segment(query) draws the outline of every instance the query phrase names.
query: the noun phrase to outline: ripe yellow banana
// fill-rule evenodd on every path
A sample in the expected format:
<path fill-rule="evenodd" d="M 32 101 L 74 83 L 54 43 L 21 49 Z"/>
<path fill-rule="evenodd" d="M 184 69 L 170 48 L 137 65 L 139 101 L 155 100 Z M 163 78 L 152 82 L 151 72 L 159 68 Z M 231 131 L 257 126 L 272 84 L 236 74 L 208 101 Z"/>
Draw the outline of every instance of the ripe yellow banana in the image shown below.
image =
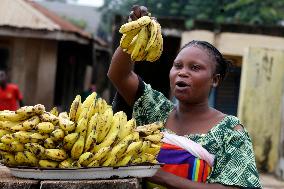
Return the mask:
<path fill-rule="evenodd" d="M 133 132 L 133 131 L 136 127 L 136 122 L 134 118 L 131 119 L 125 123 L 121 123 L 120 132 L 119 130 L 118 139 L 116 140 L 120 141 L 128 135 Z"/>
<path fill-rule="evenodd" d="M 2 129 L 0 129 L 0 138 L 5 135 L 7 134 L 11 134 L 11 131 L 6 130 Z"/>
<path fill-rule="evenodd" d="M 98 150 L 94 155 L 93 160 L 97 160 L 99 162 L 110 152 L 111 148 L 110 146 L 105 146 L 107 147 L 103 147 Z"/>
<path fill-rule="evenodd" d="M 24 129 L 28 131 L 34 129 L 36 125 L 40 122 L 40 120 L 38 116 L 34 116 L 30 118 L 23 122 L 23 125 Z"/>
<path fill-rule="evenodd" d="M 94 104 L 96 100 L 97 94 L 96 92 L 92 92 L 84 101 L 82 104 L 82 109 L 90 109 L 88 108 L 92 105 L 90 104 Z"/>
<path fill-rule="evenodd" d="M 23 124 L 24 123 L 20 122 L 18 123 L 9 129 L 13 132 L 22 131 L 26 131 L 26 130 L 23 126 Z"/>
<path fill-rule="evenodd" d="M 142 61 L 145 57 L 147 54 L 147 52 L 145 50 L 146 47 L 149 39 L 149 34 L 148 29 L 145 25 L 140 31 L 138 35 L 137 40 L 135 44 L 135 46 L 131 54 L 131 60 L 134 61 Z"/>
<path fill-rule="evenodd" d="M 105 166 L 114 166 L 117 162 L 119 158 L 124 153 L 127 148 L 128 145 L 125 143 L 121 143 L 113 147 L 111 151 L 108 154 L 105 161 L 104 161 L 102 165 Z"/>
<path fill-rule="evenodd" d="M 69 151 L 70 150 L 71 150 L 73 146 L 78 139 L 79 138 L 79 134 L 77 133 L 71 133 L 67 135 L 66 135 L 63 140 L 63 147 L 64 149 Z"/>
<path fill-rule="evenodd" d="M 36 156 L 41 158 L 41 159 L 45 157 L 45 148 L 39 144 L 37 143 L 26 143 L 24 146 L 25 149 L 31 152 Z"/>
<path fill-rule="evenodd" d="M 73 160 L 71 158 L 67 158 L 67 159 L 59 163 L 58 167 L 61 168 L 71 168 L 72 166 Z"/>
<path fill-rule="evenodd" d="M 119 114 L 115 113 L 113 116 L 113 121 L 111 125 L 111 127 L 108 133 L 103 141 L 99 144 L 94 147 L 94 152 L 98 152 L 99 149 L 103 147 L 109 146 L 114 143 L 114 142 L 117 137 L 120 127 L 119 122 L 119 118 L 120 120 Z"/>
<path fill-rule="evenodd" d="M 27 164 L 29 160 L 28 159 L 24 153 L 25 152 L 16 152 L 15 155 L 15 161 L 16 161 L 18 165 L 26 165 Z"/>
<path fill-rule="evenodd" d="M 15 138 L 14 139 L 22 143 L 26 143 L 30 142 L 31 135 L 34 133 L 31 132 L 23 131 L 19 131 L 14 133 L 11 135 Z"/>
<path fill-rule="evenodd" d="M 144 136 L 144 140 L 148 140 L 154 143 L 161 143 L 161 139 L 163 138 L 163 134 L 162 133 L 158 133 L 158 134 L 149 135 L 145 137 Z"/>
<path fill-rule="evenodd" d="M 150 35 L 149 40 L 148 42 L 145 50 L 148 51 L 149 49 L 154 43 L 156 39 L 158 31 L 159 26 L 160 27 L 158 23 L 153 19 L 152 19 L 150 24 L 148 25 L 149 27 L 149 31 L 151 32 Z"/>
<path fill-rule="evenodd" d="M 39 142 L 39 144 L 42 140 L 43 141 L 49 137 L 49 135 L 47 134 L 41 134 L 36 132 L 31 134 L 30 133 L 29 140 L 29 141 L 35 143 Z"/>
<path fill-rule="evenodd" d="M 11 121 L 0 121 L 0 129 L 11 131 L 11 128 L 16 125 L 22 122 L 18 121 L 17 122 Z"/>
<path fill-rule="evenodd" d="M 71 150 L 71 158 L 76 160 L 79 159 L 80 156 L 83 152 L 84 148 L 85 140 L 84 136 L 81 136 L 80 134 L 79 138 L 74 144 Z"/>
<path fill-rule="evenodd" d="M 69 112 L 69 117 L 71 121 L 75 122 L 77 119 L 76 120 L 77 114 L 78 111 L 78 118 L 79 116 L 82 102 L 81 104 L 81 96 L 79 95 L 77 95 L 71 105 Z"/>
<path fill-rule="evenodd" d="M 123 49 L 124 53 L 125 51 L 126 53 L 131 55 L 135 46 L 137 41 L 138 35 L 136 35 L 133 39 L 132 41 L 129 45 L 127 49 Z"/>
<path fill-rule="evenodd" d="M 54 161 L 62 161 L 68 158 L 66 151 L 62 149 L 45 149 L 45 156 L 50 159 Z"/>
<path fill-rule="evenodd" d="M 24 156 L 26 156 L 26 162 L 24 163 L 28 163 L 26 164 L 34 167 L 38 166 L 39 159 L 32 153 L 28 151 L 24 151 L 23 154 L 24 152 Z"/>
<path fill-rule="evenodd" d="M 56 116 L 58 116 L 59 115 L 59 111 L 58 111 L 57 107 L 53 107 L 50 111 L 50 113 Z"/>
<path fill-rule="evenodd" d="M 142 135 L 149 135 L 153 134 L 157 131 L 161 132 L 160 131 L 160 129 L 163 128 L 163 123 L 161 122 L 157 122 L 153 123 L 141 126 L 136 127 L 135 131 L 139 132 Z"/>
<path fill-rule="evenodd" d="M 96 143 L 95 138 L 95 130 L 92 130 L 91 132 L 86 138 L 84 149 L 84 152 L 90 151 L 88 150 L 91 149 L 95 146 Z"/>
<path fill-rule="evenodd" d="M 88 163 L 87 167 L 96 167 L 100 165 L 98 160 L 93 160 L 89 165 Z"/>
<path fill-rule="evenodd" d="M 56 148 L 56 143 L 50 138 L 46 138 L 48 139 L 45 139 L 43 143 L 44 143 L 44 147 L 48 149 L 52 149 Z"/>
<path fill-rule="evenodd" d="M 10 147 L 9 144 L 1 143 L 0 144 L 0 150 L 3 151 L 10 151 Z"/>
<path fill-rule="evenodd" d="M 65 135 L 64 131 L 63 130 L 58 128 L 59 129 L 55 129 L 55 130 L 51 132 L 50 137 L 53 141 L 62 141 L 64 139 Z"/>
<path fill-rule="evenodd" d="M 17 162 L 16 162 L 14 154 L 6 152 L 7 153 L 3 153 L 1 154 L 3 161 L 4 165 L 12 166 L 16 166 L 17 164 Z"/>
<path fill-rule="evenodd" d="M 113 112 L 111 108 L 108 108 L 99 118 L 98 123 L 96 129 L 96 142 L 97 144 L 102 142 L 104 140 L 111 128 L 112 123 L 113 119 Z"/>
<path fill-rule="evenodd" d="M 120 41 L 120 45 L 122 49 L 127 49 L 130 45 L 133 40 L 134 37 L 139 33 L 140 29 L 141 28 L 136 28 L 138 29 L 135 29 L 131 31 L 124 34 L 123 35 Z"/>
<path fill-rule="evenodd" d="M 53 130 L 54 132 L 55 126 L 50 122 L 42 122 L 38 124 L 37 124 L 35 128 L 38 132 L 44 134 L 48 134 L 52 132 Z"/>
<path fill-rule="evenodd" d="M 131 160 L 133 156 L 132 154 L 128 154 L 125 156 L 116 163 L 115 166 L 124 166 L 128 165 Z"/>
<path fill-rule="evenodd" d="M 5 111 L 0 111 L 0 121 L 7 121 L 16 122 L 21 121 L 27 119 L 27 116 L 19 114 L 18 115 L 15 111 L 3 110 Z"/>
<path fill-rule="evenodd" d="M 147 25 L 151 22 L 151 18 L 148 16 L 144 16 L 134 21 L 132 21 L 122 25 L 119 30 L 119 32 L 123 34 L 139 28 L 143 27 Z"/>
<path fill-rule="evenodd" d="M 40 167 L 47 168 L 56 168 L 58 166 L 59 162 L 48 160 L 40 160 L 38 163 Z"/>
<path fill-rule="evenodd" d="M 44 112 L 43 114 L 39 115 L 41 121 L 44 122 L 50 122 L 54 125 L 57 125 L 59 120 L 57 116 L 54 115 L 49 112 Z"/>
<path fill-rule="evenodd" d="M 143 143 L 141 140 L 140 141 L 136 141 L 131 143 L 128 147 L 126 151 L 126 154 L 138 154 L 139 151 Z"/>
<path fill-rule="evenodd" d="M 155 40 L 151 46 L 149 46 L 148 51 L 148 53 L 146 59 L 147 61 L 154 62 L 159 59 L 162 53 L 163 49 L 163 39 L 161 31 L 161 29 L 160 25 L 158 25 L 159 27 L 158 26 L 157 36 Z"/>
<path fill-rule="evenodd" d="M 10 151 L 15 152 L 23 152 L 24 150 L 24 144 L 17 141 L 13 141 L 13 142 L 9 144 L 10 150 Z"/>
<path fill-rule="evenodd" d="M 92 162 L 94 157 L 93 153 L 89 152 L 86 152 L 82 154 L 81 155 L 78 160 L 78 163 L 83 166 L 86 167 Z"/>
<path fill-rule="evenodd" d="M 96 129 L 96 127 L 98 119 L 98 113 L 95 113 L 90 119 L 88 123 L 87 130 L 87 134 L 86 132 L 87 138 L 89 136 L 92 131 Z"/>
<path fill-rule="evenodd" d="M 3 136 L 2 136 L 0 140 L 1 140 L 1 142 L 5 144 L 9 144 L 14 141 L 16 140 L 13 136 L 13 134 L 7 134 Z"/>
<path fill-rule="evenodd" d="M 37 114 L 42 114 L 45 110 L 45 109 L 44 105 L 40 104 L 38 104 L 34 106 L 25 106 L 21 107 L 17 110 L 14 112 L 17 114 L 19 114 L 25 117 L 29 117 L 34 115 Z"/>
<path fill-rule="evenodd" d="M 59 125 L 62 130 L 67 131 L 69 132 L 74 130 L 75 128 L 75 123 L 69 119 L 69 118 L 67 114 L 67 112 L 63 112 L 61 113 L 60 113 L 58 117 L 59 121 Z"/>
<path fill-rule="evenodd" d="M 155 156 L 159 153 L 161 146 L 161 144 L 156 144 L 152 143 L 151 145 L 144 150 L 145 153 L 150 154 L 154 156 Z"/>

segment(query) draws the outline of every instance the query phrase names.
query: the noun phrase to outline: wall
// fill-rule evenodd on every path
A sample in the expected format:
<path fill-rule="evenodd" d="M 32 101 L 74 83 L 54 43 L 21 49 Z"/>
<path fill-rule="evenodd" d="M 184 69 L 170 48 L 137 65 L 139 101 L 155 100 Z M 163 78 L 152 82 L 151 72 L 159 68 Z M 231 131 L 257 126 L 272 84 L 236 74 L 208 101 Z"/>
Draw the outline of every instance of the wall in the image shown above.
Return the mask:
<path fill-rule="evenodd" d="M 240 98 L 239 102 L 238 115 L 248 130 L 251 136 L 253 141 L 256 159 L 259 169 L 264 171 L 275 172 L 279 157 L 281 122 L 282 94 L 283 96 L 284 68 L 284 51 L 268 49 L 266 48 L 249 48 L 244 57 L 241 80 Z"/>
<path fill-rule="evenodd" d="M 47 109 L 51 108 L 53 104 L 54 93 L 55 79 L 56 67 L 57 45 L 56 41 L 22 38 L 13 38 L 12 41 L 12 48 L 10 65 L 11 71 L 11 81 L 19 85 L 19 87 L 24 97 L 24 101 L 25 105 L 34 105 L 40 103 L 45 105 Z"/>

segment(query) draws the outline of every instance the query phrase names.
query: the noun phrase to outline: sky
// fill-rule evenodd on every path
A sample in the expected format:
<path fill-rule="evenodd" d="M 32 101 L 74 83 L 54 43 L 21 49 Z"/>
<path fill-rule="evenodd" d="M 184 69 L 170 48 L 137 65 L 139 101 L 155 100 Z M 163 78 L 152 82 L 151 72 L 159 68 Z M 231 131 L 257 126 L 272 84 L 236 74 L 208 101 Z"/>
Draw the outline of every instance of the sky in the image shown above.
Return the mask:
<path fill-rule="evenodd" d="M 103 0 L 77 0 L 77 3 L 75 4 L 87 6 L 91 6 L 98 7 L 103 5 Z"/>

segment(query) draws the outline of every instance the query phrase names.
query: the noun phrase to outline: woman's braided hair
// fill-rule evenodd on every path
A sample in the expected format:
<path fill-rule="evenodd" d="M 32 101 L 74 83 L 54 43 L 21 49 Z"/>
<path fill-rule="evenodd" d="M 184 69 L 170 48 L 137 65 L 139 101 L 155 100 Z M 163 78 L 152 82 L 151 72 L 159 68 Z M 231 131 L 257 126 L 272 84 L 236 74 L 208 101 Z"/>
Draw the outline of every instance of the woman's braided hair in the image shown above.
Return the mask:
<path fill-rule="evenodd" d="M 216 67 L 215 74 L 220 74 L 220 78 L 222 82 L 223 81 L 227 75 L 231 66 L 232 62 L 224 58 L 222 54 L 211 44 L 205 41 L 203 41 L 193 40 L 183 46 L 180 50 L 180 51 L 185 48 L 187 47 L 194 46 L 200 48 L 201 48 L 207 51 L 211 57 L 213 57 L 216 62 Z"/>

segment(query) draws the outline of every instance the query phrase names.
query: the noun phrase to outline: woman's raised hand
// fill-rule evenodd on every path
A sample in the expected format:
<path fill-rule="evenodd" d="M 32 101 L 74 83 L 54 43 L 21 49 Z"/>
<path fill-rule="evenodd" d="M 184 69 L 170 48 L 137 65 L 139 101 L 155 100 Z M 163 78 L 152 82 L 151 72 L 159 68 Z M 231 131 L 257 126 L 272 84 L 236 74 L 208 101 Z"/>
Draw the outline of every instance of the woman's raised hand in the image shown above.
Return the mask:
<path fill-rule="evenodd" d="M 133 21 L 138 19 L 143 16 L 149 16 L 149 13 L 147 7 L 138 5 L 133 5 L 131 11 L 129 15 L 129 17 L 128 21 Z"/>

